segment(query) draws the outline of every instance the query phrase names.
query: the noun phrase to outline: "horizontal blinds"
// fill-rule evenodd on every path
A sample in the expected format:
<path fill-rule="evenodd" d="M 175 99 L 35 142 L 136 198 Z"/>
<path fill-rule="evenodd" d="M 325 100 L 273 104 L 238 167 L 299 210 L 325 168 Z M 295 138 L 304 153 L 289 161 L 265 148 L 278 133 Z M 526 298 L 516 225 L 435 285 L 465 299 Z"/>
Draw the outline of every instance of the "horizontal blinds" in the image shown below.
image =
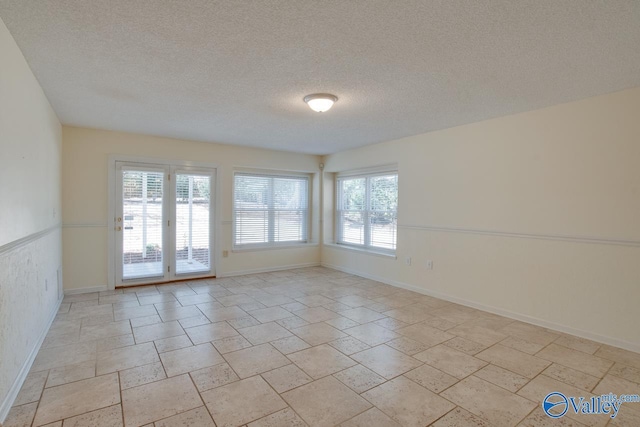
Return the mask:
<path fill-rule="evenodd" d="M 307 176 L 291 176 L 236 173 L 234 179 L 234 242 L 235 246 L 252 245 L 266 245 L 284 243 L 306 242 L 308 238 L 309 180 Z"/>
<path fill-rule="evenodd" d="M 235 175 L 235 182 L 234 206 L 235 214 L 235 233 L 234 240 L 236 245 L 263 244 L 269 242 L 269 232 L 270 178 L 261 176 Z"/>

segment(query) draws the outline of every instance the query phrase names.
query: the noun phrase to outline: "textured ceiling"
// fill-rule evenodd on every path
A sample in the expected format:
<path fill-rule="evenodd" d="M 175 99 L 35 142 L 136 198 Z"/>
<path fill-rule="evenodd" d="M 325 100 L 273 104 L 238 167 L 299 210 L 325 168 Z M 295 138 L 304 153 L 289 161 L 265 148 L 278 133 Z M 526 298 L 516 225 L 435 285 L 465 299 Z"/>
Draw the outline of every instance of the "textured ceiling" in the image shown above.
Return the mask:
<path fill-rule="evenodd" d="M 12 33 L 63 124 L 319 154 L 323 154 L 602 94 L 640 85 L 640 1 L 476 0 L 461 1 L 293 0 L 286 1 L 202 0 L 0 0 L 0 16 Z M 340 98 L 331 111 L 321 114 L 311 111 L 301 99 L 313 92 L 331 92 Z"/>

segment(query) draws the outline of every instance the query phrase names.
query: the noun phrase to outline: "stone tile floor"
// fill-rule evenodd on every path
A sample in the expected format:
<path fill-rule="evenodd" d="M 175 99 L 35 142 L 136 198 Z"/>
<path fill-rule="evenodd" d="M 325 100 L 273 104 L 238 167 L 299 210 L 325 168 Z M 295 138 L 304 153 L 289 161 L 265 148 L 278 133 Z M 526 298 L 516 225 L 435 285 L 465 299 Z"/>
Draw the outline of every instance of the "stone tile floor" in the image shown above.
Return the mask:
<path fill-rule="evenodd" d="M 627 403 L 613 421 L 606 416 L 568 414 L 558 421 L 545 416 L 540 405 L 545 395 L 553 390 L 584 397 L 606 393 L 640 394 L 640 354 L 604 345 L 325 268 L 317 267 L 229 278 L 140 287 L 66 297 L 4 426 L 251 426 L 460 426 L 617 425 L 640 426 L 640 403 Z"/>

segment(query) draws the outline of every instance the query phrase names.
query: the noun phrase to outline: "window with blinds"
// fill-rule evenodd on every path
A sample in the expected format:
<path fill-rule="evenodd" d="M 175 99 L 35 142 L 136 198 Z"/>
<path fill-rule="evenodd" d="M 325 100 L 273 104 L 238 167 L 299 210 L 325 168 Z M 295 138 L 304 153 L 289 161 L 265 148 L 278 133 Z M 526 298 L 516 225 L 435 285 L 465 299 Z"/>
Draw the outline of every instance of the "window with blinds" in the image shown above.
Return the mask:
<path fill-rule="evenodd" d="M 260 174 L 236 172 L 234 176 L 234 247 L 250 247 L 273 246 L 281 244 L 304 243 L 308 242 L 309 204 L 309 176 L 295 176 Z"/>
<path fill-rule="evenodd" d="M 337 177 L 337 203 L 336 216 L 337 232 L 336 240 L 338 244 L 352 245 L 375 250 L 392 252 L 396 250 L 397 224 L 398 176 L 397 171 L 377 174 Z"/>

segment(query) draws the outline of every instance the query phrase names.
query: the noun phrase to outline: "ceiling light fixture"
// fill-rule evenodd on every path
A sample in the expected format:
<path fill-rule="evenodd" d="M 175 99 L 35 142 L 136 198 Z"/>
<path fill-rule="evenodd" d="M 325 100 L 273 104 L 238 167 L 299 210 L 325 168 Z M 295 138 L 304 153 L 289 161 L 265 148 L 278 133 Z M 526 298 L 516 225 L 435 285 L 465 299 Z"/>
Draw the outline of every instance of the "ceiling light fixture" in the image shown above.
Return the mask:
<path fill-rule="evenodd" d="M 329 94 L 320 93 L 308 95 L 304 97 L 304 102 L 308 104 L 311 109 L 317 112 L 325 112 L 329 110 L 338 99 L 336 96 Z"/>

